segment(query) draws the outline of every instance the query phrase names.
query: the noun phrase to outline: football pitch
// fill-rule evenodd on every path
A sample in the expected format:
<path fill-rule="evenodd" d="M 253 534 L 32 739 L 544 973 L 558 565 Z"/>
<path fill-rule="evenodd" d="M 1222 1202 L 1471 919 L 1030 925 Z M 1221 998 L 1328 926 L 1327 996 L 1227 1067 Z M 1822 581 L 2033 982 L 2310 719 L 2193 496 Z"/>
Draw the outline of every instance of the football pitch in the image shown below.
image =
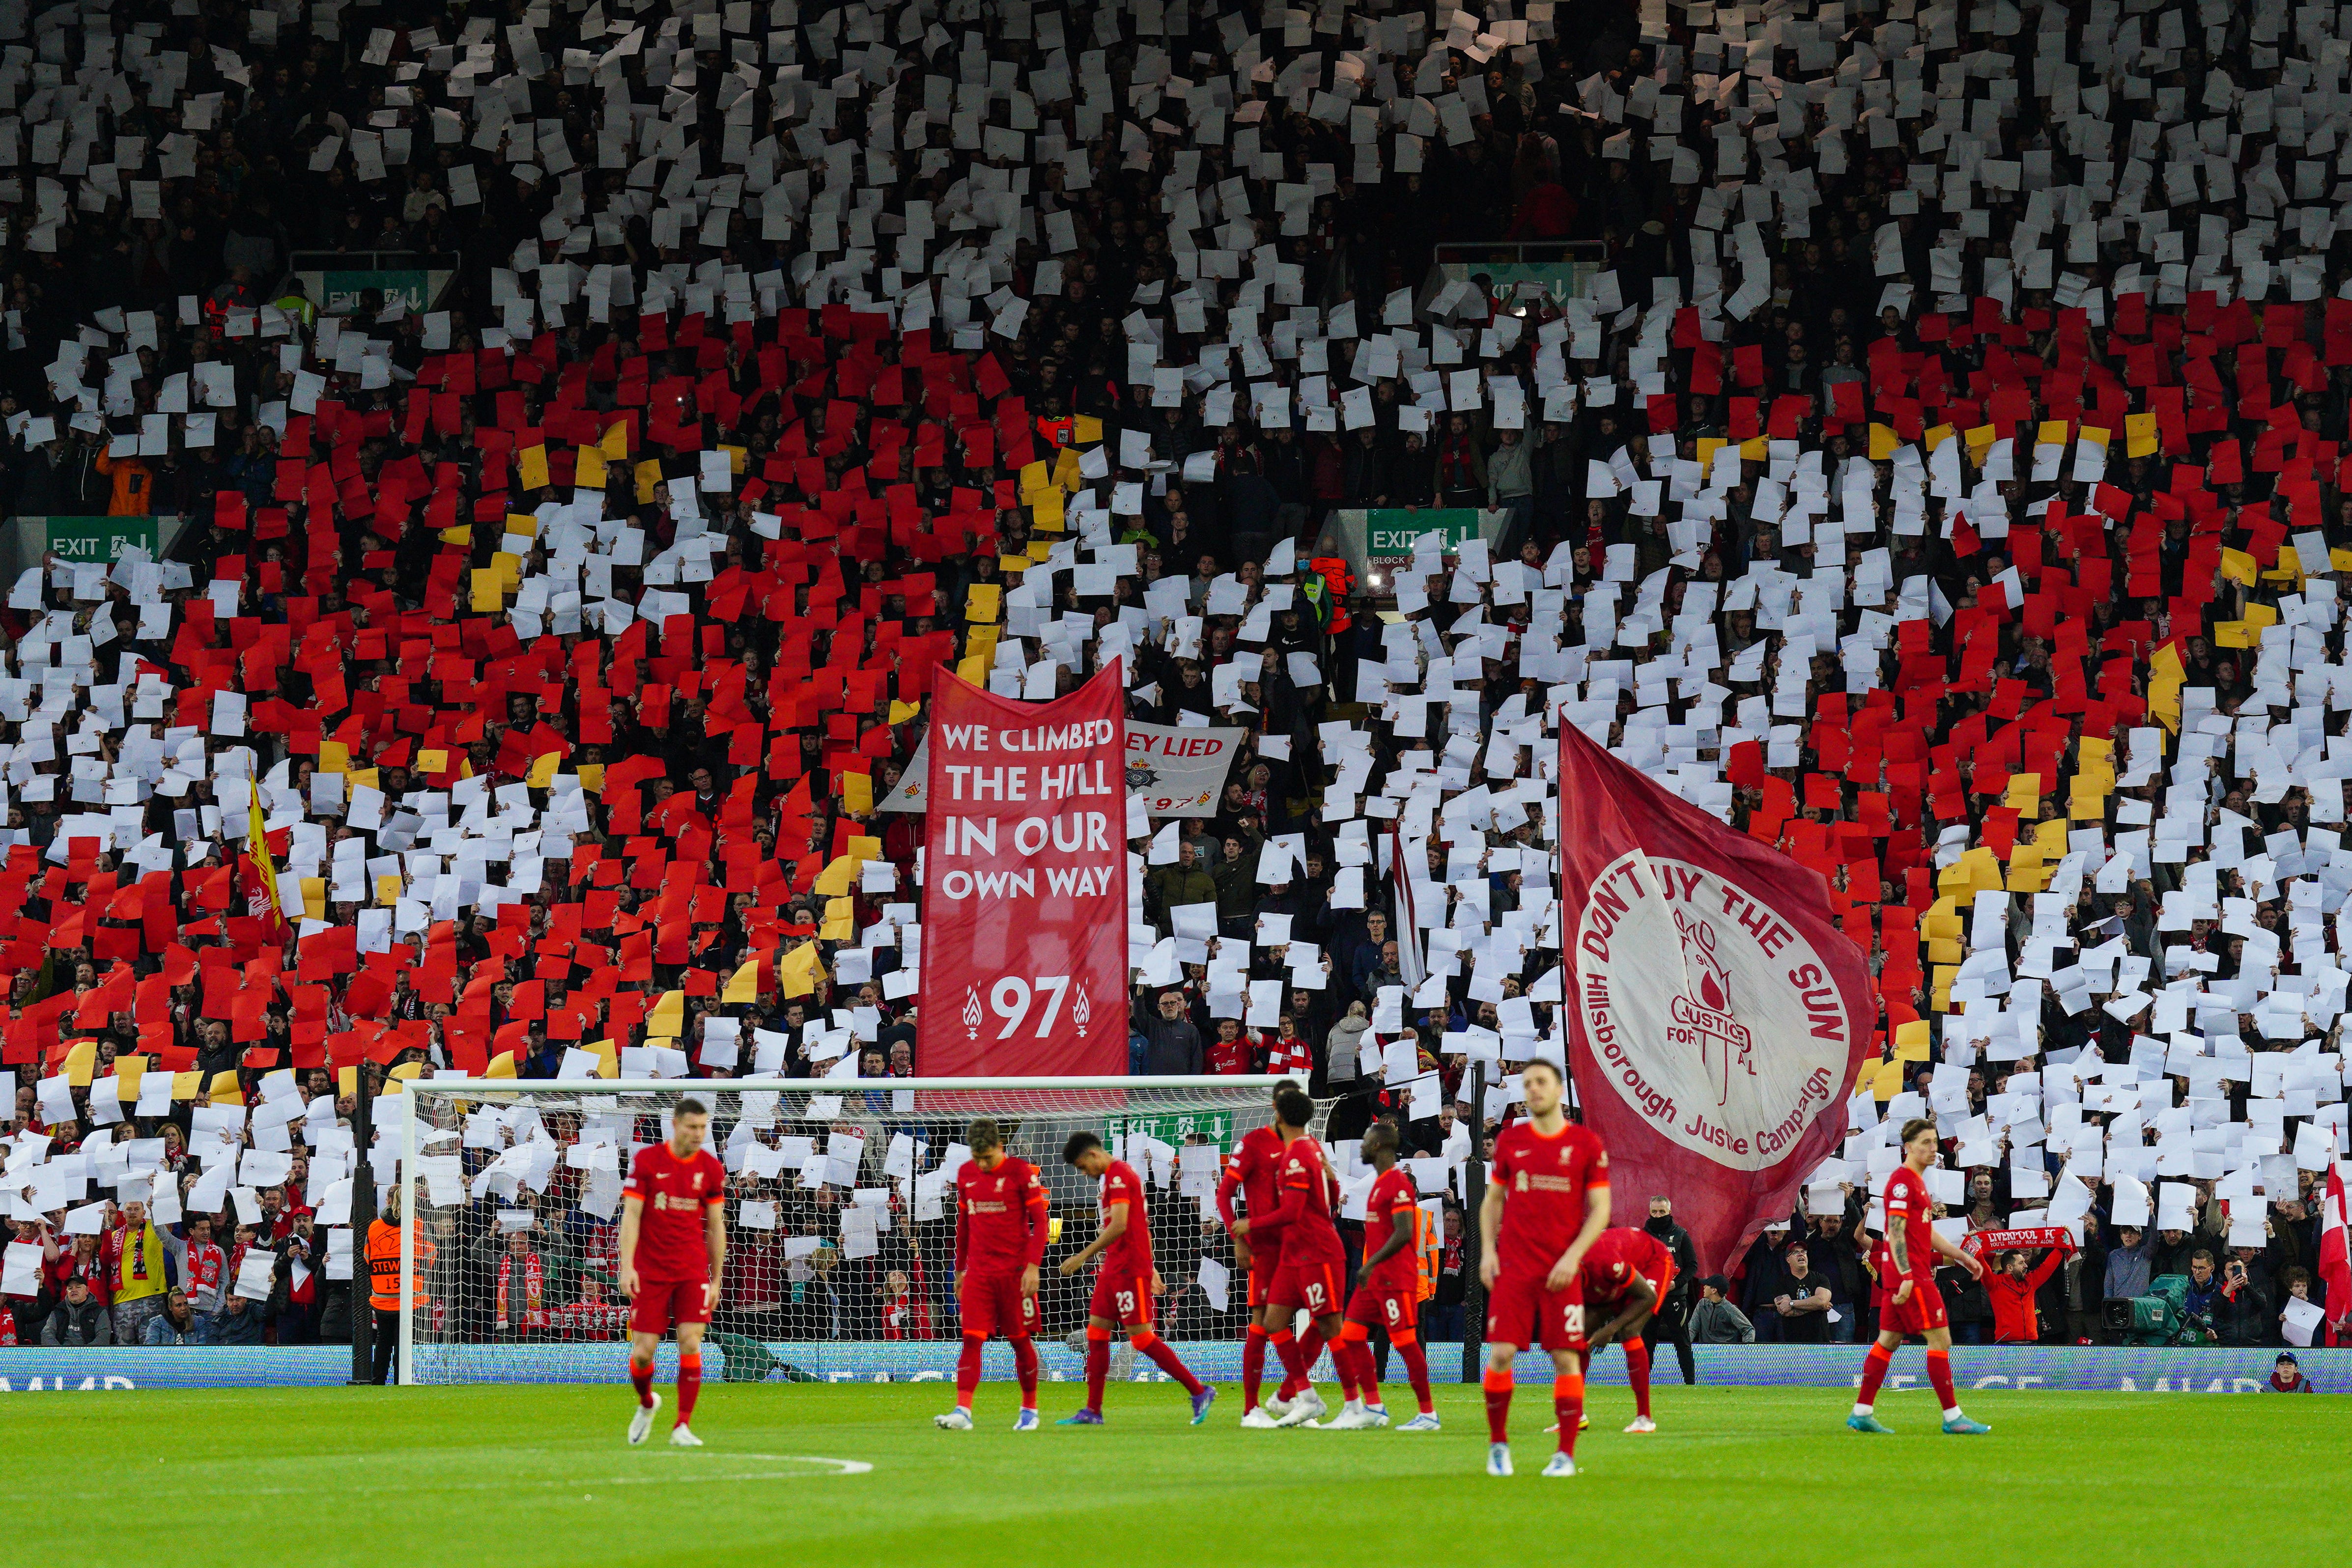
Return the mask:
<path fill-rule="evenodd" d="M 2189 1551 L 2221 1530 L 2272 1561 L 2334 1561 L 2342 1553 L 2352 1398 L 1976 1392 L 1964 1402 L 1992 1436 L 1945 1438 L 1927 1395 L 1893 1394 L 1879 1405 L 1894 1437 L 1850 1434 L 1840 1391 L 1659 1387 L 1655 1436 L 1622 1435 L 1633 1405 L 1622 1388 L 1601 1391 L 1572 1480 L 1542 1479 L 1549 1390 L 1523 1385 L 1514 1406 L 1515 1478 L 1486 1478 L 1484 1411 L 1476 1387 L 1440 1386 L 1441 1434 L 1241 1431 L 1231 1387 L 1199 1429 L 1171 1385 L 1114 1385 L 1104 1429 L 1008 1430 L 1017 1399 L 1009 1384 L 984 1385 L 969 1434 L 932 1428 L 952 1389 L 931 1385 L 719 1385 L 705 1391 L 695 1423 L 709 1446 L 684 1451 L 656 1442 L 627 1448 L 625 1387 L 539 1386 L 65 1394 L 0 1400 L 0 1503 L 8 1517 L 9 1562 L 179 1568 L 438 1568 L 438 1564 L 985 1563 L 1491 1563 L 1705 1560 L 1813 1567 L 1841 1556 L 1953 1563 L 2118 1562 Z M 1048 1424 L 1076 1404 L 1075 1385 L 1047 1384 L 1040 1407 Z"/>

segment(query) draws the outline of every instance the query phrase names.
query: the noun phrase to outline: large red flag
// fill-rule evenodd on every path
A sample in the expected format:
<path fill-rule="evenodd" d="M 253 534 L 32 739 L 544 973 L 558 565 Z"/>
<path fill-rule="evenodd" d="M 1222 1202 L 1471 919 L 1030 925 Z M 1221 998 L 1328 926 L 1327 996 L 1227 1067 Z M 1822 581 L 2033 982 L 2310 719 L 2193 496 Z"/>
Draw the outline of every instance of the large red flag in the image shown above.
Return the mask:
<path fill-rule="evenodd" d="M 929 740 L 919 1071 L 924 1076 L 1122 1075 L 1127 1070 L 1128 895 L 1123 667 L 1116 662 L 1071 695 L 1045 705 L 1002 698 L 944 671 L 936 681 Z"/>
<path fill-rule="evenodd" d="M 1560 757 L 1563 945 L 1570 1067 L 1586 1123 L 1606 1144 L 1617 1200 L 1633 1216 L 1651 1196 L 1672 1197 L 1707 1270 L 1724 1268 L 1770 1218 L 1786 1216 L 1807 1173 L 1840 1143 L 1844 1103 L 1872 1041 L 1875 1010 L 1864 958 L 1833 923 L 1821 876 L 1684 801 L 1563 721 Z"/>
<path fill-rule="evenodd" d="M 2326 1294 L 2325 1312 L 2331 1343 L 2341 1344 L 2352 1339 L 2352 1218 L 2348 1218 L 2343 1162 L 2331 1163 L 2324 1200 L 2319 1270 Z"/>

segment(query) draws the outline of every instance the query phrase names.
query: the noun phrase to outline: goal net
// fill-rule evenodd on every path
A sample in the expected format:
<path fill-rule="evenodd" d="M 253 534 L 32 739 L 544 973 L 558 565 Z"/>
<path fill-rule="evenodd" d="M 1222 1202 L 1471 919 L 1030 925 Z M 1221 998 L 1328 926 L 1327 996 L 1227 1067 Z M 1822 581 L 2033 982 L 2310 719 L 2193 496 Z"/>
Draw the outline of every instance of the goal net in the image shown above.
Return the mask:
<path fill-rule="evenodd" d="M 1055 1232 L 1040 1275 L 1041 1347 L 1084 1325 L 1089 1276 L 1063 1279 L 1054 1266 L 1094 1235 L 1097 1185 L 1060 1160 L 1069 1134 L 1089 1130 L 1146 1177 L 1155 1258 L 1167 1289 L 1157 1312 L 1164 1337 L 1237 1343 L 1245 1325 L 1246 1294 L 1213 1207 L 1222 1161 L 1246 1131 L 1271 1121 L 1272 1078 L 1206 1079 L 572 1082 L 426 1079 L 410 1082 L 399 1132 L 404 1243 L 400 1369 L 404 1383 L 621 1381 L 629 1304 L 617 1287 L 622 1180 L 637 1149 L 668 1137 L 673 1107 L 689 1095 L 711 1110 L 709 1146 L 726 1166 L 727 1257 L 706 1351 L 707 1376 L 731 1380 L 921 1379 L 951 1375 L 961 1335 L 952 1286 L 955 1233 L 952 1180 L 972 1118 L 996 1119 L 1008 1150 L 1039 1167 L 1051 1197 Z M 990 1349 L 989 1375 L 1011 1376 L 1010 1353 L 1000 1343 Z"/>

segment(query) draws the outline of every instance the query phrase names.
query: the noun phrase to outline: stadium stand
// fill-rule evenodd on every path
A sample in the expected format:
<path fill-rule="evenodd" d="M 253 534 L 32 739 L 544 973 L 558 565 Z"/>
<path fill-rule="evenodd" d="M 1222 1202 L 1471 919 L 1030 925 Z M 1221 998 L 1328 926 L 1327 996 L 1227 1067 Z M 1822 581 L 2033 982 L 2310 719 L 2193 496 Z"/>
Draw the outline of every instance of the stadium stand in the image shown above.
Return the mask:
<path fill-rule="evenodd" d="M 1883 992 L 1877 1054 L 1853 1111 L 1862 1145 L 1928 1105 L 1948 1119 L 1947 1207 L 1983 1232 L 2069 1233 L 2018 1302 L 1951 1285 L 1960 1338 L 2109 1336 L 2104 1306 L 2186 1275 L 2182 1315 L 2227 1343 L 2277 1343 L 2319 1260 L 2318 1187 L 2344 1153 L 2345 631 L 2352 287 L 2339 152 L 2352 105 L 2339 14 L 2273 5 L 1553 4 L 1234 9 L 1168 3 L 362 5 L 26 6 L 0 5 L 0 178 L 7 276 L 0 491 L 23 550 L 1 693 L 10 1218 L 38 1270 L 11 1272 L 0 1335 L 286 1343 L 346 1337 L 355 1099 L 403 1069 L 725 1076 L 921 1071 L 924 1025 L 894 977 L 919 912 L 916 818 L 879 810 L 912 759 L 941 664 L 1044 697 L 1123 657 L 1134 720 L 1244 729 L 1213 814 L 1155 823 L 1136 919 L 1136 1069 L 1300 1071 L 1344 1134 L 1394 1110 L 1416 1155 L 1462 1161 L 1510 1105 L 1455 1103 L 1474 1050 L 1521 1061 L 1559 1031 L 1553 735 L 1570 722 L 1692 801 L 1820 872 Z M 1867 1179 L 1855 1145 L 1726 1273 L 1759 1338 L 1839 1337 L 1866 1319 Z M 841 1334 L 951 1334 L 945 1271 L 904 1227 L 867 1260 L 746 1259 L 735 1306 L 825 1294 Z M 527 1193 L 531 1310 L 608 1334 L 610 1228 L 561 1182 Z M 1350 558 L 1359 510 L 1500 513 L 1488 534 Z M 45 518 L 178 517 L 171 546 L 108 561 L 57 554 Z M 1224 960 L 1179 962 L 1170 909 L 1214 904 Z M 1406 1043 L 1437 1095 L 1391 1091 L 1364 1040 Z M 1837 1317 L 1790 1314 L 1792 1228 Z M 1449 1216 L 1435 1309 L 1462 1301 L 1459 1228 Z M 1395 821 L 1429 849 L 1394 874 L 1375 851 Z M 1238 1330 L 1192 1286 L 1175 1310 L 1202 1333 Z M 705 1045 L 704 1017 L 740 1019 L 740 1053 Z"/>

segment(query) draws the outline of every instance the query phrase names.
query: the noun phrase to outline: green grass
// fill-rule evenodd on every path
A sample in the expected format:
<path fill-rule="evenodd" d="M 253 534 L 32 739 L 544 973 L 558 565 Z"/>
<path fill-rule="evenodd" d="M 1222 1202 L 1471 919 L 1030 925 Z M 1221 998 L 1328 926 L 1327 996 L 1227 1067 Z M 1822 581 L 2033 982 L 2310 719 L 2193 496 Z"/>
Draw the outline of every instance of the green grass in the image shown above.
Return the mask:
<path fill-rule="evenodd" d="M 1853 1560 L 1965 1564 L 2119 1562 L 2189 1552 L 2219 1526 L 2270 1561 L 2334 1561 L 2341 1555 L 2352 1398 L 1976 1392 L 1965 1405 L 1996 1431 L 1974 1441 L 1939 1436 L 1927 1395 L 1892 1395 L 1880 1406 L 1896 1437 L 1871 1439 L 1843 1430 L 1843 1393 L 1661 1386 L 1656 1437 L 1622 1436 L 1632 1405 L 1624 1389 L 1600 1390 L 1573 1481 L 1544 1481 L 1546 1390 L 1522 1387 L 1514 1414 L 1517 1477 L 1486 1479 L 1484 1415 L 1476 1387 L 1441 1386 L 1442 1434 L 1244 1432 L 1231 1387 L 1204 1427 L 1188 1428 L 1181 1392 L 1164 1384 L 1112 1387 L 1108 1428 L 1013 1435 L 1011 1385 L 983 1385 L 973 1433 L 934 1431 L 950 1390 L 932 1385 L 713 1385 L 697 1413 L 704 1450 L 625 1447 L 626 1389 L 564 1386 L 36 1395 L 0 1399 L 0 1495 L 10 1563 L 134 1568 L 436 1568 L 453 1565 L 984 1563 L 1488 1563 L 1720 1560 L 1746 1568 Z M 1048 1423 L 1076 1403 L 1066 1383 L 1045 1389 Z M 776 1456 L 814 1456 L 871 1464 L 858 1475 Z"/>

